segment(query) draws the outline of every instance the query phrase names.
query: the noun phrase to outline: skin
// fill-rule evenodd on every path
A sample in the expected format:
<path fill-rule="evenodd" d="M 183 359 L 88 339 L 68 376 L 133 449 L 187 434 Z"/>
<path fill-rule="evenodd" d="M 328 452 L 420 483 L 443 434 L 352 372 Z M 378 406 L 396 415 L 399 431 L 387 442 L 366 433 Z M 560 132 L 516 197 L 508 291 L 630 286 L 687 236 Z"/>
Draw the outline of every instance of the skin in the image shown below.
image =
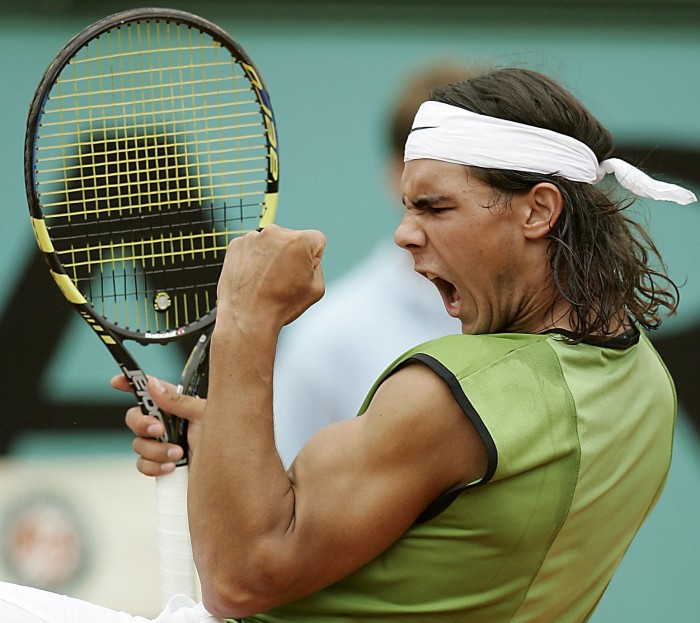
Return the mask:
<path fill-rule="evenodd" d="M 192 454 L 188 506 L 193 549 L 201 581 L 204 605 L 214 616 L 244 617 L 301 597 L 329 585 L 367 563 L 399 539 L 429 503 L 449 489 L 481 479 L 488 463 L 484 445 L 443 381 L 422 364 L 410 364 L 392 375 L 380 386 L 364 416 L 332 425 L 315 434 L 286 473 L 275 449 L 272 410 L 272 374 L 278 332 L 323 295 L 321 260 L 326 241 L 319 231 L 290 231 L 273 225 L 231 242 L 219 284 L 217 321 L 211 340 L 209 400 L 177 395 L 172 385 L 151 378 L 151 390 L 160 407 L 189 419 Z M 488 209 L 492 189 L 468 177 L 466 167 L 424 159 L 407 163 L 401 185 L 406 213 L 395 235 L 396 242 L 412 253 L 417 271 L 435 280 L 450 313 L 461 319 L 465 334 L 504 331 L 538 331 L 547 328 L 553 296 L 546 269 L 546 236 L 561 211 L 561 196 L 554 186 L 542 183 L 504 208 Z M 154 439 L 162 433 L 161 424 L 132 407 L 125 420 L 134 433 L 139 470 L 154 476 L 172 470 L 182 450 Z M 122 376 L 111 381 L 117 389 L 129 390 Z"/>

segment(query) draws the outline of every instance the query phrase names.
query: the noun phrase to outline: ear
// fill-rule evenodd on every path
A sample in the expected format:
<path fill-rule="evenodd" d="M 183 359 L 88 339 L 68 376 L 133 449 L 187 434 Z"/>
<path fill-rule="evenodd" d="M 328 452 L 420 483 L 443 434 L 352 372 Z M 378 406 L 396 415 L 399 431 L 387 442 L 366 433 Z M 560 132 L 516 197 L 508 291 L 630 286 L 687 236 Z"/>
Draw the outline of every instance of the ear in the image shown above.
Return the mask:
<path fill-rule="evenodd" d="M 560 190 L 553 183 L 541 182 L 531 188 L 526 197 L 527 210 L 523 228 L 525 237 L 531 239 L 541 239 L 547 237 L 559 218 L 563 209 L 563 198 Z"/>

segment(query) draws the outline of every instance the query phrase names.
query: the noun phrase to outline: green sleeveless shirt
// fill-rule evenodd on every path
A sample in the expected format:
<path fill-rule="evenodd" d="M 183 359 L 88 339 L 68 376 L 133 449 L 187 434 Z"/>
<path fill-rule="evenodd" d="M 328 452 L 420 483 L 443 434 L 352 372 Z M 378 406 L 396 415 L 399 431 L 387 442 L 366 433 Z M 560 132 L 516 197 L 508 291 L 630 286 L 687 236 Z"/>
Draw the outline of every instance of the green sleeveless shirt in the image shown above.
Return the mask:
<path fill-rule="evenodd" d="M 419 621 L 428 623 L 579 622 L 588 619 L 640 525 L 654 505 L 664 485 L 670 463 L 676 400 L 671 377 L 646 337 L 637 335 L 617 348 L 585 344 L 569 345 L 558 335 L 497 334 L 447 336 L 422 345 L 401 356 L 377 381 L 361 409 L 362 414 L 380 383 L 408 361 L 421 361 L 442 378 L 484 441 L 490 458 L 486 476 L 480 481 L 443 497 L 387 551 L 349 576 L 305 598 L 244 620 L 248 622 L 342 623 Z"/>

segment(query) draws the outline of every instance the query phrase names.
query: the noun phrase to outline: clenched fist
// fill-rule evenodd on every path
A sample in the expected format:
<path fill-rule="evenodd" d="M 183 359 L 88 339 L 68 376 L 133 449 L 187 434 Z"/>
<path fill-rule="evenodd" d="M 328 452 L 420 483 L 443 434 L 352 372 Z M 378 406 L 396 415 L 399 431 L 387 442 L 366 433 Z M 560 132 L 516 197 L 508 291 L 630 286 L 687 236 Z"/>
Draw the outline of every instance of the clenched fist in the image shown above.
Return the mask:
<path fill-rule="evenodd" d="M 225 323 L 228 315 L 246 318 L 256 317 L 280 328 L 294 320 L 324 295 L 325 287 L 321 265 L 321 261 L 327 238 L 318 230 L 291 230 L 272 224 L 260 232 L 251 232 L 230 242 L 218 286 L 218 318 Z"/>

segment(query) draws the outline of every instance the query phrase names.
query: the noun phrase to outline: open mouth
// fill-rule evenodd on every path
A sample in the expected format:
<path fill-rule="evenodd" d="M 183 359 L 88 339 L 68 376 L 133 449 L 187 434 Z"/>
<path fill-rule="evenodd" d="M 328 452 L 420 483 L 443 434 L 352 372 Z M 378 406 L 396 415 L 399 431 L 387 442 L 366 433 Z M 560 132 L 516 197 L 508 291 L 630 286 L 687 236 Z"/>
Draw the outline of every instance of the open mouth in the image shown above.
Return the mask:
<path fill-rule="evenodd" d="M 425 275 L 437 288 L 443 300 L 446 309 L 449 314 L 454 317 L 457 317 L 459 312 L 459 303 L 461 299 L 457 290 L 453 284 L 431 273 L 425 273 Z"/>

